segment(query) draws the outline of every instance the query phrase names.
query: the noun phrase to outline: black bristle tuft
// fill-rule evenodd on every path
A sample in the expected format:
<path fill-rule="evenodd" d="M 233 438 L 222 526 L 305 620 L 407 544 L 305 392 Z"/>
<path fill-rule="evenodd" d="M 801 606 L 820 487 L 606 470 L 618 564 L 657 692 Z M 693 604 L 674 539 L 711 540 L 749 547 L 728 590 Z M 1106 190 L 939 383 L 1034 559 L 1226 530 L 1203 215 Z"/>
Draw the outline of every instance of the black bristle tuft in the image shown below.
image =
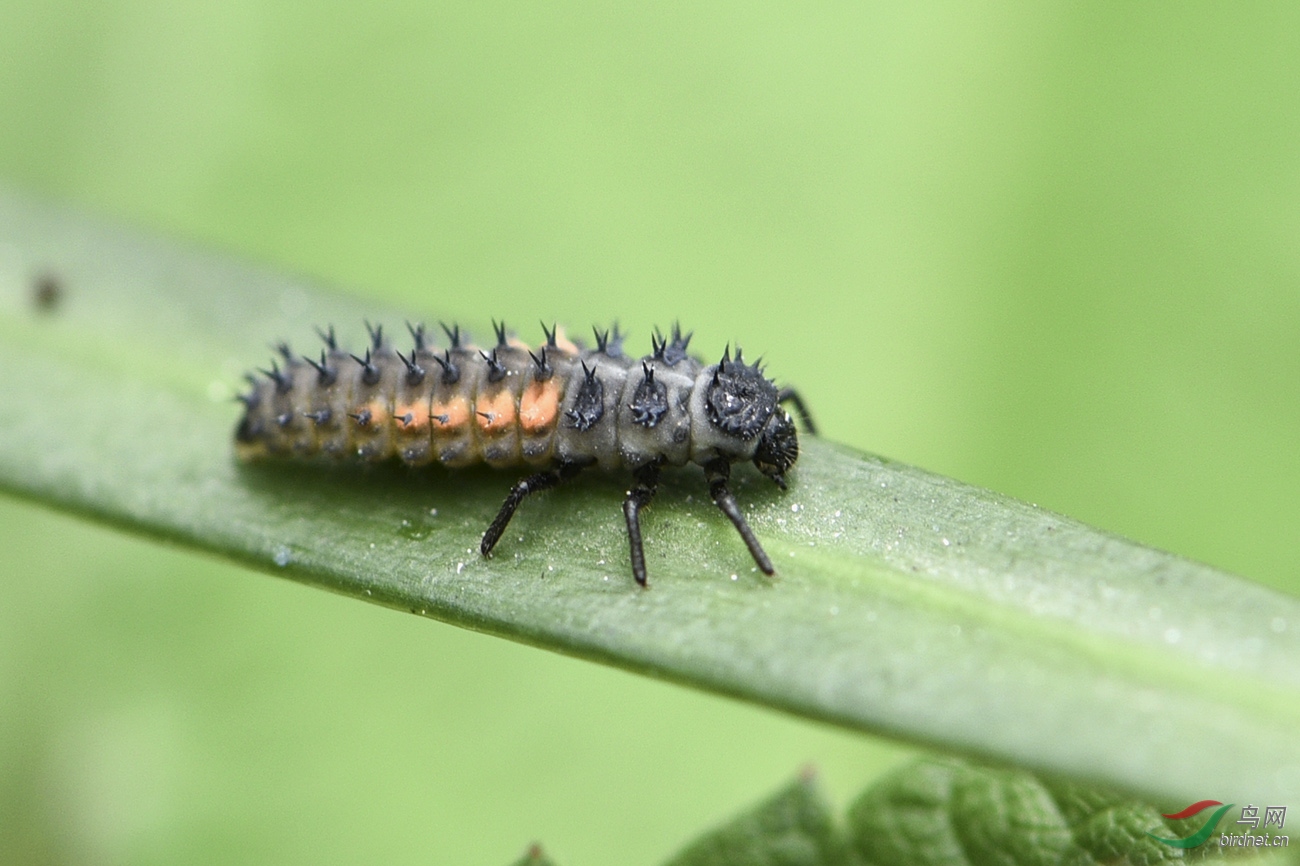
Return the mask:
<path fill-rule="evenodd" d="M 328 408 L 324 408 L 314 412 L 302 412 L 303 416 L 311 420 L 318 426 L 329 422 L 332 417 L 332 411 Z"/>
<path fill-rule="evenodd" d="M 406 368 L 406 382 L 409 386 L 414 387 L 420 385 L 424 379 L 427 372 L 415 362 L 415 351 L 413 350 L 409 359 L 399 351 L 396 352 L 397 356 L 404 364 Z"/>
<path fill-rule="evenodd" d="M 426 329 L 423 323 L 412 324 L 408 321 L 406 324 L 414 343 L 414 353 L 426 349 Z"/>
<path fill-rule="evenodd" d="M 612 324 L 609 334 L 608 344 L 604 352 L 609 356 L 615 358 L 620 358 L 624 356 L 623 345 L 627 337 L 626 333 L 622 332 L 617 321 Z"/>
<path fill-rule="evenodd" d="M 450 328 L 444 323 L 440 322 L 440 326 L 446 335 L 450 343 L 450 348 L 457 349 L 461 347 L 461 331 L 459 325 L 454 323 Z"/>
<path fill-rule="evenodd" d="M 494 348 L 490 353 L 480 351 L 480 354 L 488 364 L 487 382 L 491 383 L 496 383 L 505 378 L 507 371 L 504 365 L 499 362 L 497 355 L 497 349 Z"/>
<path fill-rule="evenodd" d="M 326 353 L 322 350 L 319 363 L 307 356 L 303 356 L 303 360 L 317 370 L 318 376 L 318 384 L 323 387 L 330 387 L 337 379 L 337 369 L 329 367 Z"/>
<path fill-rule="evenodd" d="M 291 376 L 280 370 L 277 362 L 273 359 L 270 370 L 259 368 L 259 372 L 263 373 L 267 378 L 274 382 L 278 393 L 285 394 L 289 392 L 292 388 L 293 381 Z"/>
<path fill-rule="evenodd" d="M 383 325 L 372 326 L 369 321 L 365 321 L 364 323 L 371 340 L 372 347 L 375 352 L 380 351 L 383 347 Z"/>
<path fill-rule="evenodd" d="M 660 348 L 656 356 L 670 367 L 675 365 L 688 357 L 688 347 L 694 332 L 683 334 L 679 323 L 675 322 L 671 330 L 671 342 L 660 334 L 659 343 Z"/>
<path fill-rule="evenodd" d="M 371 350 L 367 349 L 364 358 L 354 355 L 350 355 L 363 369 L 361 381 L 364 385 L 372 386 L 378 383 L 381 377 L 380 369 L 373 363 L 372 359 Z"/>
<path fill-rule="evenodd" d="M 335 351 L 338 349 L 334 326 L 330 324 L 324 332 L 319 327 L 315 329 L 317 334 L 325 344 L 328 350 Z"/>
<path fill-rule="evenodd" d="M 549 330 L 543 321 L 541 324 L 546 340 L 545 346 L 552 348 L 557 348 L 557 334 L 558 328 L 554 322 Z"/>
<path fill-rule="evenodd" d="M 496 338 L 496 344 L 498 348 L 506 347 L 508 344 L 507 340 L 506 325 L 503 319 L 499 324 L 495 319 L 491 321 Z"/>
<path fill-rule="evenodd" d="M 642 364 L 644 377 L 634 392 L 632 401 L 628 405 L 633 422 L 648 429 L 656 427 L 668 410 L 667 388 L 663 383 L 655 380 L 654 375 L 655 369 L 643 359 Z"/>
<path fill-rule="evenodd" d="M 441 381 L 445 384 L 451 385 L 459 381 L 460 376 L 460 372 L 459 368 L 450 356 L 450 350 L 445 350 L 442 358 L 434 356 L 433 360 L 441 366 L 442 370 Z"/>
<path fill-rule="evenodd" d="M 571 409 L 566 411 L 565 415 L 569 422 L 569 426 L 580 431 L 588 430 L 604 416 L 604 385 L 596 376 L 596 369 L 587 367 L 585 361 L 580 361 L 585 377 L 580 386 Z"/>
<path fill-rule="evenodd" d="M 596 343 L 596 350 L 601 353 L 605 353 L 609 342 L 609 332 L 600 330 L 598 327 L 593 326 L 593 332 Z"/>
<path fill-rule="evenodd" d="M 539 351 L 539 354 L 529 353 L 535 367 L 534 380 L 541 382 L 547 381 L 553 376 L 554 372 L 547 357 L 547 349 L 544 345 Z"/>

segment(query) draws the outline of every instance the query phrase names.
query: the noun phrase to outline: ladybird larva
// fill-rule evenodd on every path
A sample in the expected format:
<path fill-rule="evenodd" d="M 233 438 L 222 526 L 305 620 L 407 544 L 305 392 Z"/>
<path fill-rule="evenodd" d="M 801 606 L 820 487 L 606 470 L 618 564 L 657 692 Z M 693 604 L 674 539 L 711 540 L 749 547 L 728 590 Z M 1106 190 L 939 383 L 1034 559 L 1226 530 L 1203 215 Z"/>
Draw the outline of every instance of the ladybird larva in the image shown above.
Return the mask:
<path fill-rule="evenodd" d="M 802 400 L 793 389 L 778 389 L 758 364 L 746 364 L 740 349 L 709 365 L 688 353 L 691 336 L 675 325 L 667 337 L 655 330 L 652 354 L 637 359 L 625 354 L 619 329 L 595 332 L 595 348 L 587 349 L 565 337 L 561 329 L 544 327 L 545 341 L 536 351 L 508 334 L 504 324 L 494 323 L 496 343 L 487 351 L 466 342 L 458 326 L 442 326 L 446 346 L 437 349 L 423 325 L 407 325 L 413 342 L 407 354 L 392 346 L 380 328 L 367 325 L 371 342 L 361 355 L 341 350 L 332 327 L 318 332 L 325 345 L 317 357 L 297 356 L 282 342 L 269 368 L 247 377 L 252 389 L 240 397 L 246 409 L 235 433 L 236 453 L 244 460 L 317 457 L 379 461 L 395 457 L 412 466 L 437 462 L 453 468 L 481 463 L 497 468 L 532 467 L 535 471 L 515 484 L 480 542 L 481 554 L 489 557 L 518 506 L 530 494 L 555 487 L 587 468 L 630 470 L 636 482 L 623 504 L 635 582 L 647 586 L 639 513 L 655 496 L 662 467 L 696 464 L 704 469 L 712 500 L 734 525 L 759 568 L 770 576 L 775 570 L 728 488 L 732 463 L 749 461 L 781 488 L 799 453 L 796 426 L 782 405 L 791 402 L 808 433 L 816 432 Z"/>

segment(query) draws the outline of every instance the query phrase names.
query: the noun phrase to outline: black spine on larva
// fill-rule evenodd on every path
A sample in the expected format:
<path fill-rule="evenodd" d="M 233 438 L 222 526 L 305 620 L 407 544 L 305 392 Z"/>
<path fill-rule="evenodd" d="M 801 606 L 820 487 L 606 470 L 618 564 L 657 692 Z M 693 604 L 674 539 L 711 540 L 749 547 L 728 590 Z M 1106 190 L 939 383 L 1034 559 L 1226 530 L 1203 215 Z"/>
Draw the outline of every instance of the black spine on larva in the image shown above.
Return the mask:
<path fill-rule="evenodd" d="M 367 348 L 364 358 L 353 354 L 351 356 L 362 368 L 362 372 L 360 378 L 361 383 L 366 386 L 375 386 L 380 380 L 381 375 L 378 367 L 374 362 L 372 358 L 371 350 Z"/>
<path fill-rule="evenodd" d="M 373 350 L 377 353 L 384 347 L 383 335 L 383 328 L 382 324 L 373 327 L 368 321 L 364 322 L 367 331 L 370 337 Z"/>
<path fill-rule="evenodd" d="M 495 384 L 504 379 L 507 374 L 507 370 L 504 364 L 502 364 L 498 357 L 498 349 L 494 348 L 490 353 L 480 351 L 480 354 L 487 365 L 487 373 L 486 378 L 489 383 Z"/>
<path fill-rule="evenodd" d="M 647 428 L 653 428 L 658 424 L 668 410 L 667 389 L 665 385 L 654 378 L 654 370 L 647 362 L 642 361 L 643 379 L 637 387 L 629 406 L 633 422 Z"/>
<path fill-rule="evenodd" d="M 409 358 L 403 355 L 400 351 L 396 351 L 397 356 L 405 366 L 406 370 L 405 382 L 410 387 L 418 387 L 424 380 L 427 371 L 416 362 L 416 354 L 420 347 L 418 344 L 413 349 Z"/>
<path fill-rule="evenodd" d="M 458 324 L 454 324 L 449 328 L 445 323 L 439 322 L 440 326 L 448 338 L 450 348 L 455 349 L 461 348 L 461 332 Z"/>
<path fill-rule="evenodd" d="M 533 377 L 534 381 L 541 382 L 549 381 L 554 376 L 554 370 L 547 357 L 547 349 L 544 345 L 536 354 L 530 351 L 528 353 L 533 362 L 534 368 Z"/>
<path fill-rule="evenodd" d="M 317 385 L 320 387 L 328 387 L 333 384 L 337 380 L 338 370 L 330 365 L 329 360 L 324 350 L 321 350 L 319 363 L 304 354 L 303 360 L 314 368 L 318 372 Z"/>
<path fill-rule="evenodd" d="M 408 321 L 406 325 L 414 343 L 414 354 L 426 349 L 426 329 L 423 323 L 412 323 Z"/>
<path fill-rule="evenodd" d="M 596 352 L 614 359 L 622 359 L 626 357 L 623 350 L 623 346 L 627 335 L 622 333 L 616 321 L 609 330 L 602 330 L 593 326 L 593 333 L 596 343 Z"/>
<path fill-rule="evenodd" d="M 580 431 L 588 430 L 600 420 L 604 413 L 604 388 L 602 382 L 596 375 L 596 368 L 587 366 L 586 361 L 581 361 L 584 376 L 573 407 L 567 412 L 568 426 Z"/>
<path fill-rule="evenodd" d="M 688 347 L 694 332 L 688 332 L 683 336 L 679 323 L 674 323 L 671 333 L 671 340 L 656 331 L 652 340 L 653 358 L 671 367 L 689 358 Z"/>
<path fill-rule="evenodd" d="M 271 369 L 267 370 L 263 368 L 259 368 L 259 372 L 263 373 L 266 377 L 274 383 L 276 392 L 281 395 L 286 394 L 292 389 L 293 380 L 291 375 L 280 370 L 278 362 L 273 359 L 271 363 Z"/>
<path fill-rule="evenodd" d="M 433 360 L 442 368 L 441 379 L 442 383 L 446 385 L 454 385 L 460 380 L 460 368 L 456 361 L 451 354 L 451 350 L 445 350 L 442 358 L 433 355 Z"/>

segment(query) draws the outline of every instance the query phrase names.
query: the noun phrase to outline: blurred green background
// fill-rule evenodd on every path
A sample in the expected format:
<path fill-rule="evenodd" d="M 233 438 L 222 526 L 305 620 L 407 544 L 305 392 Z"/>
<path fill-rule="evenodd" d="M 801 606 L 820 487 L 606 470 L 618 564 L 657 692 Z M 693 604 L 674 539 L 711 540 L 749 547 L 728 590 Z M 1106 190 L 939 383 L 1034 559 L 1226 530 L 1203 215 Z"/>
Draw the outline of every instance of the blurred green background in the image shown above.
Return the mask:
<path fill-rule="evenodd" d="M 760 6 L 380 3 L 0 2 L 0 183 L 436 316 L 483 325 L 503 314 L 530 336 L 539 317 L 584 326 L 618 317 L 643 347 L 651 326 L 680 317 L 709 354 L 736 338 L 807 395 L 827 436 L 1025 499 L 1294 593 L 1300 585 L 1300 8 L 1290 4 Z M 906 749 L 323 594 L 0 500 L 0 861 L 34 863 L 506 863 L 537 838 L 564 864 L 649 864 L 814 761 L 838 804 L 907 755 Z"/>

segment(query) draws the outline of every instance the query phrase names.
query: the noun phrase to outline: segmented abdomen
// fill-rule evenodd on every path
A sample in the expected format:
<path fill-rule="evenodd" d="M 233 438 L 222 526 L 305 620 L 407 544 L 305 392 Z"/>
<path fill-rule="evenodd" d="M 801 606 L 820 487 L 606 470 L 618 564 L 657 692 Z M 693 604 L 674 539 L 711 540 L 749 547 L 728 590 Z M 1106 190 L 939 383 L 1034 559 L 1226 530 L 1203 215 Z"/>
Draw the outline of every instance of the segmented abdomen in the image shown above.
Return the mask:
<path fill-rule="evenodd" d="M 753 456 L 753 432 L 739 439 L 709 424 L 691 422 L 706 411 L 698 393 L 712 370 L 685 353 L 689 339 L 675 329 L 671 339 L 657 338 L 651 355 L 636 360 L 623 353 L 620 336 L 597 333 L 598 348 L 585 351 L 553 330 L 536 351 L 511 338 L 498 326 L 496 347 L 486 351 L 462 344 L 458 329 L 448 329 L 448 348 L 434 349 L 422 328 L 411 328 L 415 344 L 409 356 L 392 347 L 376 329 L 370 349 L 361 357 L 339 349 L 331 331 L 322 335 L 327 345 L 318 360 L 296 357 L 283 345 L 282 358 L 253 383 L 236 437 L 238 453 L 245 459 L 322 456 L 377 461 L 395 457 L 415 466 L 437 461 L 452 467 L 484 462 L 495 467 L 568 463 L 635 468 L 655 460 L 674 465 L 703 461 L 724 453 L 734 460 Z"/>

